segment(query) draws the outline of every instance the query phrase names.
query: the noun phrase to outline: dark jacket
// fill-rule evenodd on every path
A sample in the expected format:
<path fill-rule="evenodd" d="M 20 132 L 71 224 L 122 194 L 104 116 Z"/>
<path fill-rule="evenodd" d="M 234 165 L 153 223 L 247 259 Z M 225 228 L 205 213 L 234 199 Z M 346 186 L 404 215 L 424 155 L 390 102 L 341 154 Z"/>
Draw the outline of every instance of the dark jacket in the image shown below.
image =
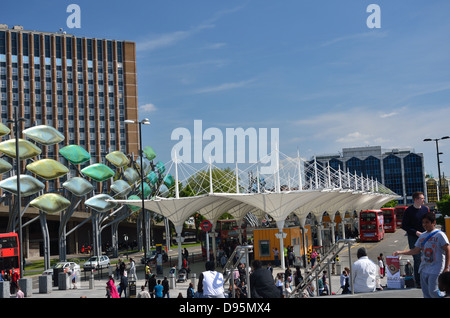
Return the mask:
<path fill-rule="evenodd" d="M 422 225 L 422 219 L 425 214 L 429 212 L 429 208 L 427 206 L 423 206 L 419 209 L 415 208 L 414 205 L 410 205 L 405 211 L 403 215 L 402 224 L 402 229 L 406 231 L 408 235 L 416 237 L 416 231 L 425 232 L 425 231 Z"/>
<path fill-rule="evenodd" d="M 280 293 L 279 289 L 275 286 L 273 278 L 270 271 L 266 269 L 262 268 L 258 268 L 250 275 L 250 279 L 251 297 L 254 298 L 280 298 Z"/>

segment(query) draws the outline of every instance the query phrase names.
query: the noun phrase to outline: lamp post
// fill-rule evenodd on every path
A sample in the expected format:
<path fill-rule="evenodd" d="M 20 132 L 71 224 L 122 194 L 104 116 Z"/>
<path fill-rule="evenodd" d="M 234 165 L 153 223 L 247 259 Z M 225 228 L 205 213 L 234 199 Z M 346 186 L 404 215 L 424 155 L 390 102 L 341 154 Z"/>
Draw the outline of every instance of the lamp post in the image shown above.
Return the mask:
<path fill-rule="evenodd" d="M 147 255 L 147 249 L 146 226 L 145 208 L 144 199 L 144 178 L 143 161 L 143 157 L 142 136 L 141 125 L 150 125 L 150 122 L 148 118 L 146 118 L 141 121 L 136 122 L 139 124 L 139 145 L 140 165 L 141 189 L 142 211 L 142 218 L 143 238 L 144 260 L 146 259 Z M 130 124 L 137 123 L 133 120 L 125 120 L 124 122 L 128 124 Z M 151 238 L 151 233 L 150 235 L 150 240 Z"/>
<path fill-rule="evenodd" d="M 429 138 L 422 140 L 425 142 L 431 141 L 435 141 L 436 145 L 437 158 L 438 172 L 439 177 L 438 178 L 438 183 L 439 191 L 437 192 L 438 194 L 438 201 L 442 199 L 442 195 L 441 178 L 440 167 L 440 163 L 442 163 L 440 160 L 440 154 L 444 154 L 441 152 L 439 152 L 439 146 L 438 144 L 439 140 L 449 139 L 450 137 L 450 136 L 445 136 L 440 138 L 434 139 Z"/>
<path fill-rule="evenodd" d="M 20 278 L 23 278 L 23 238 L 22 227 L 21 206 L 21 202 L 20 179 L 20 167 L 19 144 L 19 126 L 20 122 L 24 122 L 27 120 L 24 118 L 18 118 L 17 107 L 14 107 L 14 118 L 11 120 L 7 120 L 7 124 L 13 124 L 14 128 L 15 143 L 16 157 L 15 159 L 17 180 L 17 193 L 16 197 L 17 201 L 17 210 L 16 212 L 19 219 L 19 226 L 18 230 L 19 242 L 19 260 Z"/>

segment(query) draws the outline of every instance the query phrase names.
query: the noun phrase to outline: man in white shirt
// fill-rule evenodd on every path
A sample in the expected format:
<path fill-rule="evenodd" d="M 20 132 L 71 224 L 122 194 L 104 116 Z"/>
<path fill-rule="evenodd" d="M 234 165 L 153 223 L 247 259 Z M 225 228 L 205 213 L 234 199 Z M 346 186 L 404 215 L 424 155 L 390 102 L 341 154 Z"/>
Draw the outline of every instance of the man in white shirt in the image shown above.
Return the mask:
<path fill-rule="evenodd" d="M 353 264 L 351 276 L 353 280 L 353 289 L 355 293 L 361 293 L 374 292 L 376 289 L 376 283 L 377 267 L 367 256 L 366 248 L 362 247 L 358 249 L 357 254 L 358 260 Z"/>
<path fill-rule="evenodd" d="M 208 261 L 205 265 L 206 271 L 202 272 L 199 277 L 198 287 L 198 291 L 202 293 L 204 298 L 224 298 L 224 287 L 223 289 L 224 279 L 222 273 L 215 271 L 215 265 L 214 261 Z"/>

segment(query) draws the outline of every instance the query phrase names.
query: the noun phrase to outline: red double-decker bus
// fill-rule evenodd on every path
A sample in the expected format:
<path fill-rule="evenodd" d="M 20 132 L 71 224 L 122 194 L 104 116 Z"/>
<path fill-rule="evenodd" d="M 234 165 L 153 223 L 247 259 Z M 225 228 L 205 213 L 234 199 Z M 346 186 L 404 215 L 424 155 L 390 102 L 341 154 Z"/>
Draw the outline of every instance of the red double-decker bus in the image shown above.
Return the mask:
<path fill-rule="evenodd" d="M 360 230 L 360 241 L 379 241 L 383 239 L 385 234 L 384 225 L 384 221 L 383 212 L 380 210 L 369 210 L 367 211 L 362 211 L 360 214 L 359 226 Z"/>
<path fill-rule="evenodd" d="M 3 275 L 10 275 L 14 269 L 20 276 L 20 265 L 19 246 L 19 242 L 17 233 L 12 232 L 8 233 L 0 233 L 0 270 Z"/>
<path fill-rule="evenodd" d="M 395 209 L 393 208 L 382 208 L 384 219 L 384 226 L 385 232 L 387 232 L 394 233 L 396 230 L 396 216 Z"/>
<path fill-rule="evenodd" d="M 403 216 L 404 212 L 407 208 L 407 206 L 397 206 L 396 208 L 395 206 L 396 222 L 397 227 L 401 227 L 402 223 Z"/>

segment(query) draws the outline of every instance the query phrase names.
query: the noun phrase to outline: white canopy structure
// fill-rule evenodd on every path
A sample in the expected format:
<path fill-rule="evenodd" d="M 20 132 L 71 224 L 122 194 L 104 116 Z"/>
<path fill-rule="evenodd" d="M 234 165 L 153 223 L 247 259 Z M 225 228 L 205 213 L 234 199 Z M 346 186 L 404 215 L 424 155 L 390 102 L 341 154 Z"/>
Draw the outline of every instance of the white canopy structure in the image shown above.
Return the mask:
<path fill-rule="evenodd" d="M 175 197 L 167 198 L 158 196 L 151 200 L 144 200 L 145 209 L 155 212 L 169 219 L 174 225 L 177 233 L 179 256 L 178 268 L 181 268 L 181 235 L 184 222 L 195 213 L 199 213 L 213 223 L 213 234 L 216 222 L 222 214 L 227 212 L 234 216 L 238 221 L 242 221 L 247 213 L 251 213 L 260 218 L 267 214 L 274 219 L 280 232 L 276 235 L 280 240 L 280 251 L 284 251 L 283 240 L 283 229 L 286 218 L 292 213 L 298 217 L 303 227 L 307 217 L 311 213 L 320 218 L 326 211 L 330 216 L 333 223 L 336 213 L 359 212 L 370 209 L 379 209 L 385 203 L 400 197 L 376 181 L 339 170 L 335 171 L 329 167 L 319 170 L 316 164 L 309 166 L 308 171 L 301 171 L 300 158 L 282 161 L 286 163 L 295 163 L 294 170 L 286 165 L 278 166 L 273 176 L 269 176 L 265 182 L 272 178 L 272 190 L 260 189 L 260 175 L 257 176 L 256 192 L 250 192 L 252 184 L 239 185 L 246 177 L 239 177 L 239 171 L 236 166 L 235 185 L 233 193 L 218 193 L 213 191 L 213 183 L 218 181 L 212 179 L 212 164 L 209 165 L 209 189 L 202 189 L 205 194 L 188 197 L 179 197 L 178 181 L 178 163 L 175 161 Z M 142 207 L 142 200 L 113 200 L 118 203 Z M 281 181 L 282 168 L 290 169 L 287 174 L 288 178 Z M 309 185 L 303 185 L 305 175 L 309 175 Z M 284 258 L 280 257 L 284 268 Z M 231 183 L 228 174 L 228 180 L 223 182 Z M 248 170 L 242 174 L 250 175 Z M 296 183 L 296 188 L 290 185 Z"/>

